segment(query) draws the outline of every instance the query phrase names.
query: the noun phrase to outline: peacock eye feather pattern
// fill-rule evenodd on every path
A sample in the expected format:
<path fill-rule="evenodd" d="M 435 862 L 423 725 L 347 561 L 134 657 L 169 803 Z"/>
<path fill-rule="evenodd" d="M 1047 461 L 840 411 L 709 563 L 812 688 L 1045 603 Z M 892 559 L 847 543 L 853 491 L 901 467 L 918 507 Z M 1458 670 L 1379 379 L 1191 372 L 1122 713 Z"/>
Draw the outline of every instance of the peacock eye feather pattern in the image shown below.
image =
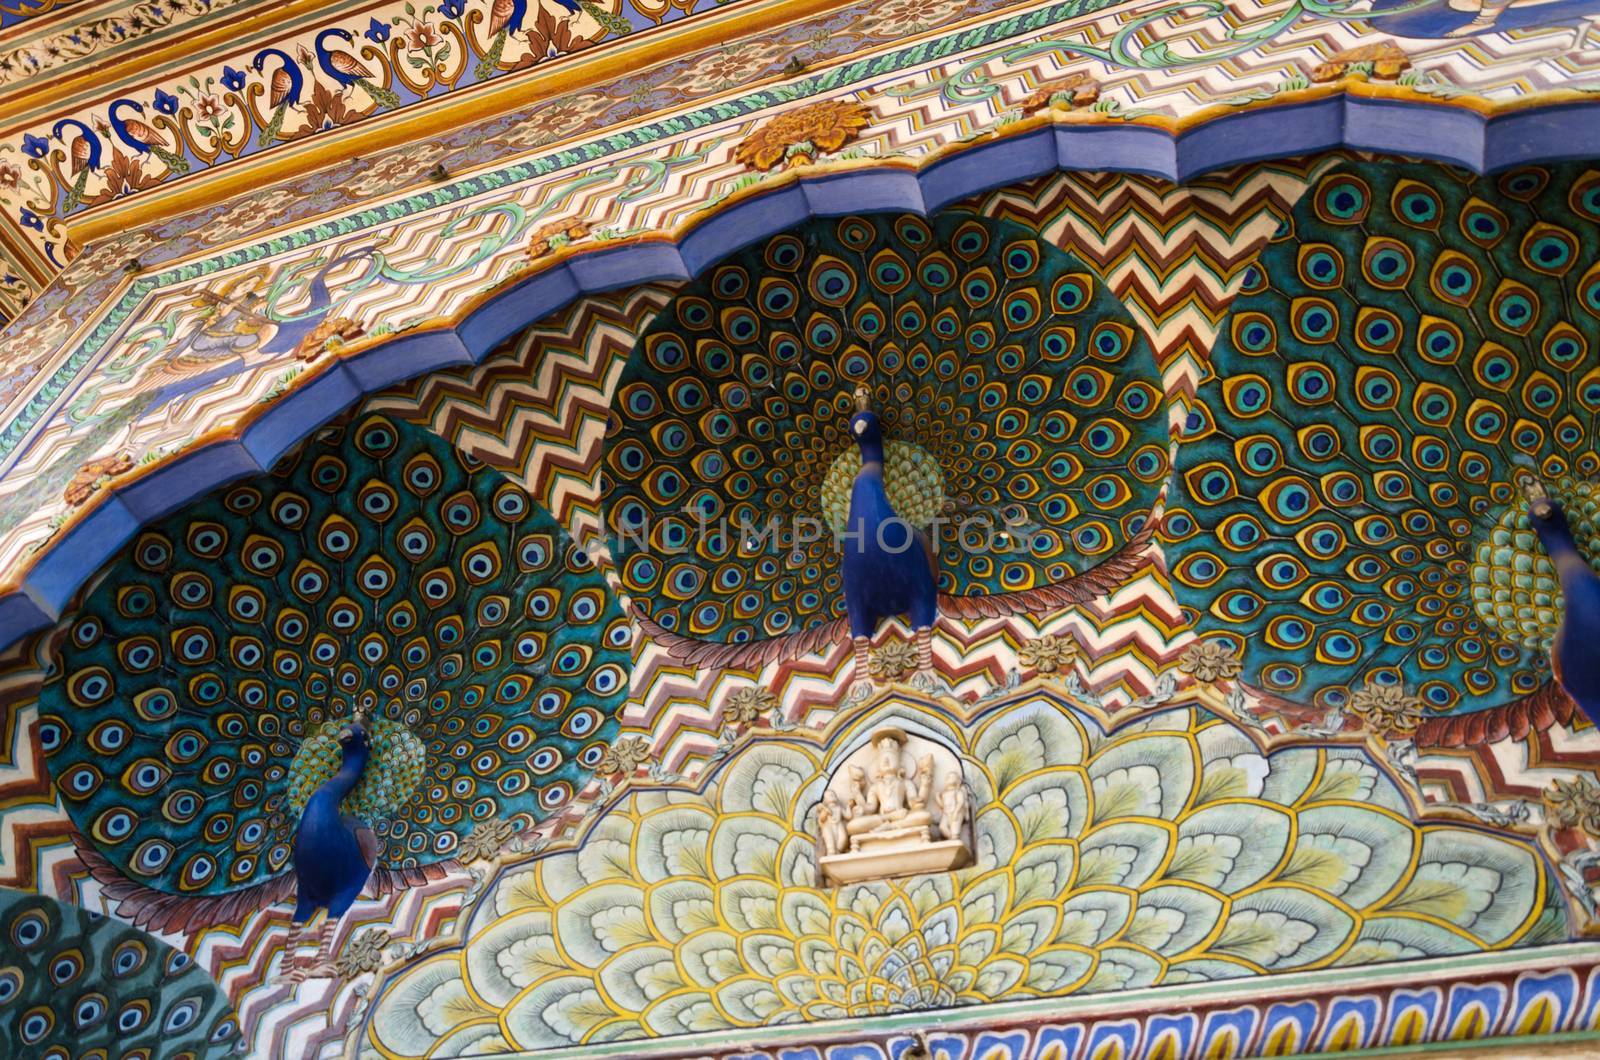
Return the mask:
<path fill-rule="evenodd" d="M 1168 466 L 1168 435 L 1149 347 L 1120 302 L 1084 264 L 1020 226 L 949 211 L 935 216 L 855 216 L 811 223 L 734 254 L 683 289 L 641 337 L 620 383 L 604 456 L 603 504 L 623 586 L 635 601 L 645 629 L 678 657 L 706 666 L 748 665 L 843 637 L 844 594 L 831 529 L 842 523 L 861 457 L 848 430 L 856 387 L 865 387 L 886 439 L 885 486 L 894 510 L 915 524 L 944 515 L 938 560 L 942 614 L 967 617 L 1045 610 L 1097 595 L 1119 579 L 1118 557 L 1142 548 Z"/>
<path fill-rule="evenodd" d="M 38 895 L 0 888 L 0 1030 L 0 1055 L 17 1058 L 137 1056 L 210 1060 L 236 1054 L 240 1027 L 222 990 L 189 956 L 119 921 Z"/>
<path fill-rule="evenodd" d="M 474 825 L 503 814 L 543 815 L 565 803 L 604 753 L 626 685 L 632 633 L 597 572 L 521 489 L 423 429 L 378 415 L 358 415 L 317 435 L 267 477 L 228 488 L 148 528 L 109 567 L 68 626 L 54 674 L 40 694 L 43 738 L 58 788 L 96 867 L 107 863 L 126 880 L 118 889 L 178 909 L 165 895 L 207 900 L 256 892 L 264 902 L 284 897 L 293 828 L 307 796 L 338 767 L 340 723 L 358 713 L 369 719 L 373 758 L 344 809 L 371 822 L 383 843 L 380 865 L 403 876 L 448 860 Z M 216 917 L 239 911 L 235 902 L 208 906 Z"/>
<path fill-rule="evenodd" d="M 1253 268 L 1213 357 L 1214 371 L 1185 427 L 1177 464 L 1188 502 L 1169 513 L 1164 533 L 1175 548 L 1177 583 L 1205 633 L 1231 637 L 1246 659 L 1242 680 L 1273 697 L 1342 710 L 1364 686 L 1405 685 L 1432 715 L 1417 738 L 1425 742 L 1495 738 L 1570 717 L 1572 704 L 1552 681 L 1547 655 L 1564 610 L 1560 582 L 1529 522 L 1525 480 L 1539 481 L 1567 512 L 1579 549 L 1600 570 L 1595 432 L 1600 396 L 1600 172 L 1580 165 L 1520 169 L 1487 179 L 1433 166 L 1367 166 L 1351 163 L 1329 172 L 1309 191 Z"/>

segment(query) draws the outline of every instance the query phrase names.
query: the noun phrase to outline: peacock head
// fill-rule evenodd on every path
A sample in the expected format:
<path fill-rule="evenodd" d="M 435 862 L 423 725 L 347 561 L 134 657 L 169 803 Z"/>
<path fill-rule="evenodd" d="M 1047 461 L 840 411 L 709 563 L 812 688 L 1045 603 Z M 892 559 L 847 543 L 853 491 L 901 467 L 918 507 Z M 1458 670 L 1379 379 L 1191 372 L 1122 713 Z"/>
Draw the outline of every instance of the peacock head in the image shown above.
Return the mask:
<path fill-rule="evenodd" d="M 1529 502 L 1528 512 L 1529 522 L 1537 532 L 1556 531 L 1567 536 L 1571 536 L 1571 530 L 1561 506 L 1551 497 L 1542 480 L 1535 475 L 1525 472 L 1518 476 L 1517 482 Z"/>
<path fill-rule="evenodd" d="M 341 729 L 338 735 L 338 741 L 342 751 L 347 755 L 353 752 L 365 752 L 368 748 L 368 735 L 361 716 L 354 717 L 350 724 Z"/>
<path fill-rule="evenodd" d="M 879 418 L 870 407 L 870 393 L 865 386 L 856 388 L 855 395 L 856 412 L 850 420 L 850 430 L 861 451 L 863 461 L 883 462 L 883 440 Z"/>

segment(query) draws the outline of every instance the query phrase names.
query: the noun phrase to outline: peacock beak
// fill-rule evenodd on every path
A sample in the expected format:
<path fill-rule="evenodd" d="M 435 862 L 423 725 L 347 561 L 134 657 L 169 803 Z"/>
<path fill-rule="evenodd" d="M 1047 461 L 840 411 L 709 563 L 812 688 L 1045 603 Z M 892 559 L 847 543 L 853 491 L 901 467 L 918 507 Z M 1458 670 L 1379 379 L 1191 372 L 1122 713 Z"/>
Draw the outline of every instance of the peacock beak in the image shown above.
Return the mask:
<path fill-rule="evenodd" d="M 1527 499 L 1531 502 L 1548 501 L 1548 492 L 1542 480 L 1537 476 L 1529 472 L 1519 472 L 1516 478 L 1517 484 Z"/>

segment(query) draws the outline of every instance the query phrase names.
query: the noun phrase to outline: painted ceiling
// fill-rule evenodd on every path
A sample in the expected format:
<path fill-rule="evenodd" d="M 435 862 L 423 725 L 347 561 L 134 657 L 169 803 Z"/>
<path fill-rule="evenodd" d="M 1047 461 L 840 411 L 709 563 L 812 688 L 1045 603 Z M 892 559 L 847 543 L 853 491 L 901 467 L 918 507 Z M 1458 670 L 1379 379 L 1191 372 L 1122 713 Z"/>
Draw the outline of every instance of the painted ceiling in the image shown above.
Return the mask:
<path fill-rule="evenodd" d="M 0 27 L 0 244 L 12 262 L 0 352 L 0 918 L 0 1038 L 79 1056 L 116 1027 L 133 1056 L 152 1027 L 180 1054 L 384 1058 L 489 1054 L 821 1056 L 818 1040 L 887 1060 L 920 1042 L 947 1057 L 1264 1055 L 1468 1039 L 1600 1034 L 1600 735 L 1551 675 L 1547 654 L 1563 605 L 1517 476 L 1546 480 L 1599 561 L 1600 165 L 1593 83 L 1592 2 L 1059 4 L 916 0 L 854 5 L 617 3 L 109 6 L 6 7 Z M 974 792 L 978 863 L 959 871 L 831 890 L 812 875 L 816 799 L 829 774 L 885 717 L 958 756 Z M 794 522 L 838 523 L 858 457 L 844 427 L 859 386 L 883 414 L 895 505 L 944 519 L 934 694 L 913 689 L 911 630 L 891 621 L 866 649 L 877 692 L 857 702 L 833 556 Z M 351 805 L 379 826 L 382 867 L 336 933 L 334 976 L 283 983 L 293 821 L 337 761 L 336 728 L 355 710 L 372 717 L 376 757 Z"/>

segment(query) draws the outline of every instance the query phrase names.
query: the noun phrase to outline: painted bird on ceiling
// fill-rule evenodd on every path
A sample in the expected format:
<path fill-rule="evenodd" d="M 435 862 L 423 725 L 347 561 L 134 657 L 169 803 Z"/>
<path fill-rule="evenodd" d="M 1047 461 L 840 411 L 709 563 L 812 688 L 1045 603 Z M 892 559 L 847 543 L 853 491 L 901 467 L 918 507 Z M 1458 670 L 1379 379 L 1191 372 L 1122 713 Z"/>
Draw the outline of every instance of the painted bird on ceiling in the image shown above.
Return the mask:
<path fill-rule="evenodd" d="M 871 686 L 866 640 L 886 616 L 907 614 L 917 643 L 914 682 L 934 689 L 933 621 L 1049 616 L 1105 594 L 1141 568 L 1168 469 L 1168 436 L 1153 357 L 1121 302 L 1080 261 L 1020 226 L 953 212 L 934 216 L 849 217 L 817 221 L 735 253 L 684 288 L 640 337 L 619 384 L 599 488 L 618 571 L 643 630 L 674 660 L 700 668 L 753 670 L 853 643 L 852 696 Z M 899 556 L 851 552 L 846 527 L 856 517 L 882 521 L 891 514 L 926 533 Z"/>
<path fill-rule="evenodd" d="M 554 520 L 502 474 L 465 456 L 431 431 L 375 411 L 358 411 L 317 432 L 268 473 L 233 484 L 145 527 L 118 553 L 67 621 L 55 671 L 39 692 L 40 731 L 54 782 L 75 825 L 78 853 L 120 918 L 163 934 L 243 922 L 256 910 L 312 893 L 330 902 L 350 880 L 311 879 L 295 833 L 329 783 L 344 791 L 342 812 L 369 822 L 383 847 L 369 886 L 378 895 L 440 878 L 476 828 L 489 819 L 557 812 L 601 762 L 627 690 L 632 630 L 588 557 L 564 545 Z M 364 717 L 362 748 L 339 739 L 356 713 Z"/>
<path fill-rule="evenodd" d="M 347 52 L 331 50 L 326 41 L 336 38 L 353 45 L 354 37 L 350 31 L 336 27 L 320 31 L 313 40 L 319 67 L 344 89 L 359 86 L 382 108 L 393 109 L 401 105 L 400 97 L 393 91 L 376 83 L 372 71 Z"/>
<path fill-rule="evenodd" d="M 296 904 L 292 918 L 293 930 L 285 961 L 286 978 L 293 982 L 310 976 L 329 977 L 333 971 L 329 958 L 332 941 L 340 919 L 360 895 L 375 867 L 381 843 L 373 829 L 363 819 L 343 811 L 342 803 L 355 790 L 367 766 L 370 751 L 369 738 L 359 714 L 337 736 L 341 757 L 340 768 L 311 794 L 300 816 L 293 843 L 293 863 L 296 876 Z M 316 954 L 307 961 L 294 961 L 294 953 L 310 921 L 320 911 L 326 912 Z"/>
<path fill-rule="evenodd" d="M 63 212 L 72 211 L 81 200 L 89 174 L 100 167 L 102 150 L 99 137 L 84 123 L 76 119 L 66 118 L 57 122 L 52 131 L 53 136 L 65 142 L 65 130 L 75 127 L 78 131 L 72 138 L 68 146 L 71 174 L 75 178 L 73 186 L 69 189 L 63 204 Z"/>
<path fill-rule="evenodd" d="M 1200 633 L 1231 645 L 1243 663 L 1242 682 L 1287 716 L 1344 718 L 1414 730 L 1417 747 L 1478 744 L 1545 729 L 1593 705 L 1587 668 L 1572 659 L 1572 644 L 1596 642 L 1591 582 L 1576 565 L 1600 566 L 1600 270 L 1590 249 L 1600 244 L 1600 170 L 1580 164 L 1516 169 L 1488 178 L 1433 165 L 1382 166 L 1346 162 L 1319 177 L 1247 274 L 1182 433 L 1177 458 L 1186 499 L 1169 513 L 1164 530 L 1179 599 L 1197 614 Z M 1552 682 L 1551 656 L 1573 684 Z M 1535 497 L 1519 484 L 1531 475 L 1541 483 Z"/>
<path fill-rule="evenodd" d="M 187 173 L 191 167 L 189 161 L 168 149 L 166 141 L 158 131 L 140 118 L 124 118 L 121 112 L 129 108 L 142 115 L 145 109 L 143 105 L 134 100 L 118 99 L 108 106 L 107 115 L 111 129 L 120 140 L 141 154 L 154 154 L 174 173 Z"/>
<path fill-rule="evenodd" d="M 299 104 L 304 84 L 304 76 L 298 63 L 283 50 L 275 48 L 267 48 L 258 52 L 251 63 L 257 73 L 263 73 L 267 59 L 276 57 L 281 65 L 273 72 L 269 82 L 268 106 L 273 110 L 271 119 L 265 123 L 258 140 L 259 146 L 266 146 L 276 139 L 282 127 L 287 111 Z"/>

